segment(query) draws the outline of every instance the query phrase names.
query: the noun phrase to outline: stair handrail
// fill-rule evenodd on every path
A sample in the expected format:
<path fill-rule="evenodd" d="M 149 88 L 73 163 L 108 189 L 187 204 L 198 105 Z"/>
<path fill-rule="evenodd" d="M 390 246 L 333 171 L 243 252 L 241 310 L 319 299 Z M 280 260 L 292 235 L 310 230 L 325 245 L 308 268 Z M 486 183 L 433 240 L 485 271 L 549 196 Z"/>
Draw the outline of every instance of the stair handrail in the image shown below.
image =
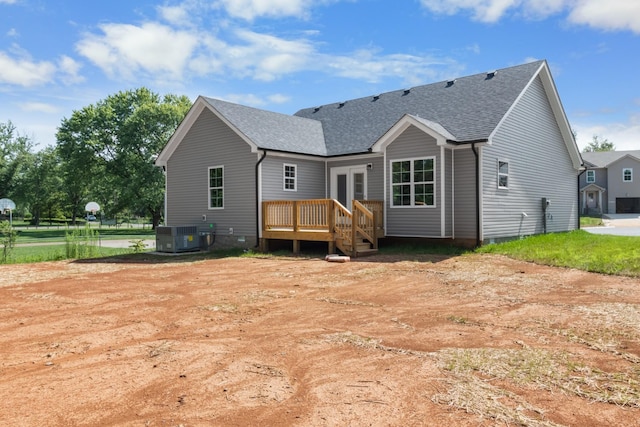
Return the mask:
<path fill-rule="evenodd" d="M 362 203 L 356 200 L 352 200 L 352 216 L 353 214 L 352 224 L 354 224 L 354 231 L 360 234 L 363 238 L 367 240 L 377 248 L 376 227 L 376 218 L 375 213 L 370 210 Z"/>
<path fill-rule="evenodd" d="M 343 239 L 350 247 L 353 241 L 352 236 L 352 213 L 338 201 L 334 199 L 333 203 L 334 207 L 334 231 L 338 237 Z"/>

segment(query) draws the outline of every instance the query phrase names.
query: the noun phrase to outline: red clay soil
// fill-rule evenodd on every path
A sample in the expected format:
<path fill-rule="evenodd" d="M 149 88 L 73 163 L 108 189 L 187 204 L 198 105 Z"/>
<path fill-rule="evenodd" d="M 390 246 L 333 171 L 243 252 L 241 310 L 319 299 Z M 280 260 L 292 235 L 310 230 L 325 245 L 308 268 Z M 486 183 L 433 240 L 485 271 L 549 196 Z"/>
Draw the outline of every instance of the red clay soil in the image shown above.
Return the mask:
<path fill-rule="evenodd" d="M 406 258 L 380 255 L 344 263 L 305 258 L 234 258 L 192 261 L 173 258 L 167 261 L 100 260 L 0 266 L 0 426 L 440 426 L 541 425 L 588 426 L 640 426 L 640 280 L 541 266 L 490 255 L 451 257 L 410 256 Z M 472 354 L 489 358 L 507 354 L 523 360 L 541 354 L 563 361 L 567 376 L 558 379 L 552 363 L 547 373 L 516 380 L 525 371 L 520 361 L 508 361 L 515 369 L 506 376 L 478 369 L 463 374 L 452 367 Z M 456 349 L 469 350 L 455 357 Z"/>

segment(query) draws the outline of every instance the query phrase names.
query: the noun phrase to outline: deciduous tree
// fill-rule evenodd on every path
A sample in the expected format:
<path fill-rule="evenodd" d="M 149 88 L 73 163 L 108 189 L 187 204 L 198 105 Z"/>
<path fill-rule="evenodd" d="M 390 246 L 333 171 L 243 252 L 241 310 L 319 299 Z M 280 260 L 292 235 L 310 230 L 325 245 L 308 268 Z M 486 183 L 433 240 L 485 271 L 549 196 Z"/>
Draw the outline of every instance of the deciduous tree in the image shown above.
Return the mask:
<path fill-rule="evenodd" d="M 152 218 L 154 227 L 160 223 L 164 204 L 164 177 L 162 171 L 154 165 L 154 160 L 186 114 L 192 103 L 186 96 L 167 95 L 161 96 L 145 88 L 135 90 L 120 92 L 72 114 L 71 118 L 63 120 L 58 135 L 58 145 L 66 162 L 73 165 L 80 176 L 75 177 L 82 182 L 78 189 L 76 198 L 81 198 L 81 194 L 88 194 L 93 179 L 104 179 L 110 183 L 110 187 L 117 188 L 117 200 L 110 200 L 117 210 L 129 209 L 136 212 L 142 209 Z M 77 170 L 85 164 L 85 171 Z"/>

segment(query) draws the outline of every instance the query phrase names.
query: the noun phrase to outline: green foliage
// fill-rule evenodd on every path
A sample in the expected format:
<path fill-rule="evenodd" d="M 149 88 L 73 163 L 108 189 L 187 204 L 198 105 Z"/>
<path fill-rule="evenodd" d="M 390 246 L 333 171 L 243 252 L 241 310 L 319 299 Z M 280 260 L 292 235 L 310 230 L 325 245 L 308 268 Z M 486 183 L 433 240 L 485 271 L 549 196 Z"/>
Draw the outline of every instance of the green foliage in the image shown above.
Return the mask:
<path fill-rule="evenodd" d="M 17 192 L 18 178 L 23 168 L 29 163 L 32 147 L 32 142 L 28 137 L 19 135 L 16 131 L 15 127 L 10 121 L 6 123 L 0 123 L 0 197 L 8 197 L 17 202 L 20 191 Z"/>
<path fill-rule="evenodd" d="M 583 227 L 589 227 L 600 226 L 604 225 L 603 221 L 601 216 L 581 216 L 580 219 L 580 226 Z"/>
<path fill-rule="evenodd" d="M 135 240 L 130 240 L 131 245 L 129 246 L 133 251 L 135 253 L 140 253 L 145 252 L 147 245 L 145 244 L 143 239 L 133 239 Z"/>
<path fill-rule="evenodd" d="M 17 234 L 8 221 L 2 221 L 0 224 L 0 245 L 2 245 L 2 249 L 1 262 L 6 264 L 9 259 L 16 242 Z"/>
<path fill-rule="evenodd" d="M 616 146 L 611 142 L 607 140 L 609 139 L 600 140 L 598 135 L 594 135 L 592 141 L 584 148 L 583 152 L 595 152 L 614 151 Z"/>
<path fill-rule="evenodd" d="M 104 211 L 110 218 L 127 209 L 134 212 L 143 211 L 151 217 L 155 226 L 160 221 L 164 204 L 164 177 L 162 171 L 154 165 L 154 160 L 191 107 L 191 101 L 185 96 L 166 95 L 162 97 L 145 88 L 120 92 L 74 113 L 62 122 L 57 137 L 59 150 L 66 166 L 65 182 L 68 186 L 67 192 L 75 214 L 89 195 L 100 201 Z"/>
<path fill-rule="evenodd" d="M 528 237 L 524 239 L 489 245 L 476 249 L 480 253 L 497 253 L 528 261 L 549 265 L 572 268 L 608 274 L 635 276 L 640 276 L 640 237 L 634 237 L 591 234 L 581 229 L 567 233 L 553 233 Z"/>
<path fill-rule="evenodd" d="M 98 252 L 98 248 L 97 244 L 99 235 L 97 231 L 85 226 L 83 229 L 77 228 L 67 232 L 65 238 L 66 258 L 73 259 L 91 258 L 97 256 Z"/>

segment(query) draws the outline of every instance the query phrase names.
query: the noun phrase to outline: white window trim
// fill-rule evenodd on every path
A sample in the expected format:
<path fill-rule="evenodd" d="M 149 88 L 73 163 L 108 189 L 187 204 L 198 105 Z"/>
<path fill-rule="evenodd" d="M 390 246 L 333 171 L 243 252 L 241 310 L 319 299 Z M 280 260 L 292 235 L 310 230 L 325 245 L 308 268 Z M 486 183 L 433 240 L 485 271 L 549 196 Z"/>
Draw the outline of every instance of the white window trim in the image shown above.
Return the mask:
<path fill-rule="evenodd" d="M 207 177 L 207 192 L 208 206 L 208 210 L 220 210 L 224 209 L 225 202 L 224 201 L 225 194 L 224 187 L 225 178 L 224 169 L 224 165 L 214 166 L 208 168 Z M 211 188 L 221 188 L 223 193 L 222 207 L 211 207 Z M 211 169 L 222 169 L 222 187 L 211 187 L 210 184 Z"/>
<path fill-rule="evenodd" d="M 510 174 L 510 161 L 509 161 L 505 159 L 497 159 L 497 188 L 503 190 L 508 190 L 509 188 Z M 505 163 L 507 166 L 508 171 L 506 174 L 500 172 L 500 163 Z M 507 185 L 505 186 L 501 186 L 500 183 L 500 177 L 502 176 L 506 176 L 507 180 Z"/>
<path fill-rule="evenodd" d="M 596 171 L 594 170 L 587 170 L 586 173 L 586 183 L 595 183 L 596 181 Z"/>
<path fill-rule="evenodd" d="M 436 156 L 428 156 L 424 157 L 420 157 L 399 159 L 390 160 L 389 173 L 390 195 L 390 207 L 393 209 L 402 209 L 411 208 L 426 209 L 437 208 L 437 185 L 436 187 L 437 167 Z M 413 180 L 414 168 L 414 160 L 433 160 L 433 181 L 425 181 L 428 185 L 430 182 L 433 186 L 433 205 L 415 205 L 415 186 L 416 184 Z M 393 180 L 393 163 L 399 162 L 403 162 L 405 161 L 409 161 L 411 165 L 410 170 L 411 176 L 411 180 L 408 184 L 410 185 L 410 195 L 411 205 L 393 205 L 393 189 L 394 185 Z"/>
<path fill-rule="evenodd" d="M 297 164 L 284 163 L 283 166 L 283 191 L 297 192 L 297 185 L 298 171 Z M 293 168 L 294 172 L 294 174 L 293 178 L 289 177 L 286 176 L 286 171 L 287 167 Z M 293 189 L 287 188 L 286 184 L 288 178 L 293 180 Z"/>
<path fill-rule="evenodd" d="M 633 168 L 623 168 L 622 171 L 622 182 L 625 183 L 629 183 L 633 182 Z M 630 172 L 630 180 L 625 180 L 625 172 L 628 171 Z"/>

